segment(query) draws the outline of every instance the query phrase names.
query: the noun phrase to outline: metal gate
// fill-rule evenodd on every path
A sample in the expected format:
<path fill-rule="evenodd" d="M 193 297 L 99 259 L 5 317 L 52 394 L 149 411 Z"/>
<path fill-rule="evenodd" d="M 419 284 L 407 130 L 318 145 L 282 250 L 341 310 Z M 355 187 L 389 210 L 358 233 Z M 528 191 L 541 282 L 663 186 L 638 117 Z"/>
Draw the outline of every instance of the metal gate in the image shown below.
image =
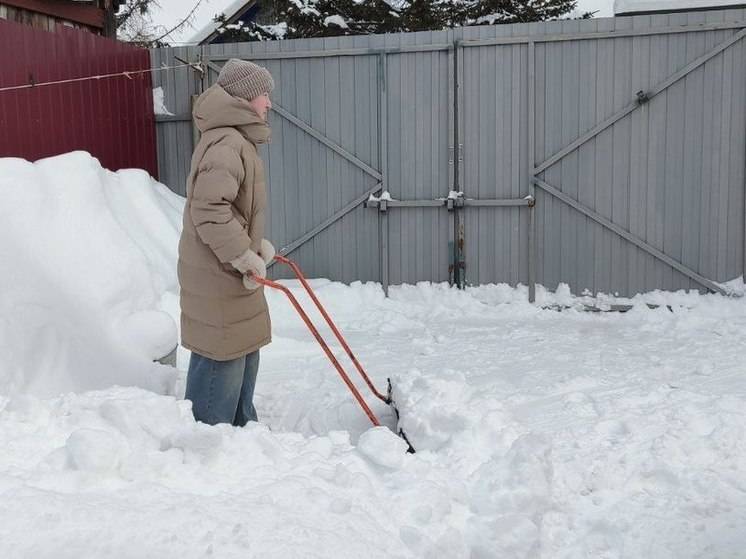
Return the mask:
<path fill-rule="evenodd" d="M 366 111 L 366 122 L 380 122 L 377 90 L 381 82 L 379 60 L 354 55 L 340 62 L 336 56 L 290 53 L 263 54 L 260 61 L 275 76 L 278 86 L 273 95 L 272 142 L 265 151 L 272 211 L 267 226 L 282 255 L 292 254 L 300 260 L 310 275 L 331 275 L 351 282 L 361 273 L 371 278 L 378 276 L 379 265 L 376 244 L 378 220 L 361 210 L 363 203 L 373 194 L 382 190 L 383 178 L 379 134 L 354 127 L 357 112 L 362 108 L 353 105 L 353 98 L 345 96 L 345 89 L 352 87 L 352 78 L 369 92 L 369 102 L 361 109 Z M 223 64 L 235 55 L 209 52 L 204 53 L 202 62 L 206 68 L 204 83 L 206 87 L 214 83 Z M 353 222 L 350 228 L 363 233 L 358 236 L 343 235 L 342 223 Z"/>
<path fill-rule="evenodd" d="M 645 119 L 654 121 L 660 118 L 660 112 L 667 110 L 669 119 L 679 122 L 682 133 L 686 122 L 704 118 L 708 102 L 676 105 L 677 97 L 682 98 L 685 94 L 682 88 L 658 104 L 654 101 L 697 71 L 704 80 L 706 64 L 741 42 L 746 34 L 743 24 L 704 23 L 698 27 L 682 26 L 656 30 L 655 41 L 670 41 L 680 33 L 701 34 L 699 40 L 692 38 L 689 47 L 678 53 L 672 69 L 661 68 L 660 75 L 640 76 L 612 92 L 613 99 L 600 122 L 588 122 L 587 130 L 559 149 L 545 145 L 543 156 L 537 160 L 534 146 L 530 177 L 532 196 L 538 188 L 540 203 L 553 198 L 601 226 L 629 244 L 625 247 L 616 245 L 620 256 L 618 266 L 640 266 L 643 253 L 687 277 L 698 287 L 724 294 L 724 288 L 694 269 L 696 265 L 682 262 L 682 251 L 675 255 L 677 241 L 686 242 L 685 227 L 681 227 L 681 238 L 675 230 L 670 237 L 675 250 L 666 250 L 666 239 L 644 230 L 644 217 L 635 222 L 632 216 L 646 212 L 648 205 L 656 206 L 642 197 L 628 200 L 628 214 L 616 220 L 614 215 L 579 199 L 577 175 L 568 177 L 574 171 L 579 172 L 578 153 L 592 142 L 614 141 L 619 137 L 623 146 L 614 152 L 611 159 L 622 159 L 618 173 L 613 164 L 607 179 L 613 188 L 624 189 L 623 183 L 630 190 L 644 179 L 645 171 L 637 168 L 644 151 L 631 143 L 634 133 L 630 128 L 636 124 L 640 129 Z M 541 38 L 528 41 L 529 105 L 529 131 L 533 136 L 528 145 L 534 145 L 536 121 L 537 48 L 543 49 L 545 59 L 552 56 L 550 43 L 569 41 L 599 41 L 592 36 L 583 35 L 576 37 L 569 36 Z M 602 41 L 626 41 L 627 54 L 634 57 L 634 51 L 655 48 L 650 42 L 650 30 L 614 30 L 604 34 Z M 692 154 L 684 145 L 684 153 L 670 152 L 660 162 L 676 167 L 677 175 L 684 183 L 679 195 L 687 196 L 687 186 L 696 186 L 697 177 L 684 178 L 684 171 L 693 163 L 686 158 Z M 692 138 L 690 150 L 704 152 L 703 144 Z M 560 169 L 569 157 L 576 157 L 569 169 Z M 646 82 L 644 88 L 636 90 L 635 82 Z M 730 116 L 739 115 L 743 123 L 743 107 Z M 643 113 L 635 124 L 631 122 L 638 113 Z M 628 176 L 625 182 L 618 180 L 620 174 Z M 653 141 L 648 137 L 639 137 L 646 143 Z M 734 55 L 742 59 L 743 49 Z M 565 46 L 559 45 L 560 57 Z M 630 145 L 623 145 L 628 137 Z M 702 132 L 700 128 L 689 133 Z M 707 183 L 698 185 L 706 189 Z"/>
<path fill-rule="evenodd" d="M 466 285 L 499 282 L 526 285 L 533 301 L 537 281 L 550 288 L 566 281 L 576 293 L 585 289 L 626 294 L 653 289 L 699 288 L 724 293 L 718 282 L 741 274 L 744 267 L 746 131 L 746 12 L 730 11 L 470 28 L 414 34 L 222 45 L 169 53 L 204 68 L 196 93 L 213 83 L 222 63 L 234 56 L 267 65 L 279 85 L 274 95 L 273 142 L 265 153 L 270 185 L 270 233 L 284 254 L 292 253 L 312 275 L 345 281 L 376 280 L 385 285 L 430 280 Z"/>

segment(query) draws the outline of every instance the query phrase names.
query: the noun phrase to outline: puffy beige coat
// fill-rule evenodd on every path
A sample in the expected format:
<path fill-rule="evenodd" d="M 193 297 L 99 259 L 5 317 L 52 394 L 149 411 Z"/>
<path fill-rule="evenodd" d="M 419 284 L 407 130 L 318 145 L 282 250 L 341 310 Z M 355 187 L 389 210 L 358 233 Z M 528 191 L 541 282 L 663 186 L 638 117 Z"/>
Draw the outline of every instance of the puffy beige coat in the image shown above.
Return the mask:
<path fill-rule="evenodd" d="M 264 234 L 266 201 L 267 197 L 263 164 L 257 152 L 257 145 L 267 142 L 270 136 L 269 126 L 249 106 L 247 101 L 230 95 L 218 85 L 213 85 L 201 95 L 194 106 L 194 119 L 202 134 L 193 154 L 187 185 L 187 198 L 183 219 L 183 229 L 179 246 L 178 274 L 180 287 L 182 345 L 199 354 L 217 360 L 230 360 L 252 352 L 271 342 L 271 325 L 263 288 L 250 291 L 244 288 L 241 275 L 229 263 L 249 249 L 258 252 Z"/>

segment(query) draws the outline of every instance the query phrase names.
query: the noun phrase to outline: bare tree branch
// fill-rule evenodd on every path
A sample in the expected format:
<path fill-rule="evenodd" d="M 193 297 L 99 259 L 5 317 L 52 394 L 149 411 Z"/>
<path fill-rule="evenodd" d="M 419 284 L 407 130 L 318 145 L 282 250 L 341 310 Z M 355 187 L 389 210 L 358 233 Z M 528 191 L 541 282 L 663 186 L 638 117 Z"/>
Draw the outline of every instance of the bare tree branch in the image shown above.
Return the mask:
<path fill-rule="evenodd" d="M 190 21 L 197 9 L 202 4 L 204 0 L 198 0 L 188 14 L 176 25 L 160 36 L 154 39 L 153 42 L 157 44 L 163 39 L 172 33 L 178 30 Z"/>

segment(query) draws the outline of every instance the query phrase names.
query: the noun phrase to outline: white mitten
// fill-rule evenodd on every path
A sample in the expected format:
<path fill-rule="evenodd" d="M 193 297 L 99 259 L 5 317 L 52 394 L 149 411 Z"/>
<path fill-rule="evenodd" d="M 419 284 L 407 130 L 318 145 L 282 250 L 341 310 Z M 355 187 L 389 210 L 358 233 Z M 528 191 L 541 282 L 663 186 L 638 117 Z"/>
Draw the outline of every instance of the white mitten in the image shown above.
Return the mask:
<path fill-rule="evenodd" d="M 264 261 L 267 266 L 274 258 L 276 254 L 276 251 L 273 245 L 266 239 L 262 239 L 261 244 L 259 251 L 259 255 Z"/>
<path fill-rule="evenodd" d="M 231 265 L 244 275 L 243 280 L 244 287 L 251 290 L 259 288 L 259 284 L 251 279 L 252 274 L 262 278 L 266 278 L 266 265 L 263 259 L 249 248 L 247 251 L 237 258 L 231 261 Z"/>
<path fill-rule="evenodd" d="M 243 286 L 248 290 L 255 290 L 259 288 L 260 284 L 255 281 L 252 276 L 246 275 L 244 275 L 242 280 L 243 282 Z"/>

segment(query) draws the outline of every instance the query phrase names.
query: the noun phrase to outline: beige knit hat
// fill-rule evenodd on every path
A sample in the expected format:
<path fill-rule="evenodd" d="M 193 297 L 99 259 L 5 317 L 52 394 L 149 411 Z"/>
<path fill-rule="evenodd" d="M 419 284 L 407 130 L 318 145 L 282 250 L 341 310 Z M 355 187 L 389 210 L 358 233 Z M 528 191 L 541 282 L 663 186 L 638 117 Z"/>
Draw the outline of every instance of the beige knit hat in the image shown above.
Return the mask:
<path fill-rule="evenodd" d="M 228 61 L 222 68 L 218 76 L 217 82 L 225 91 L 231 95 L 249 100 L 249 101 L 265 93 L 271 92 L 274 88 L 274 82 L 272 77 L 266 69 L 254 63 L 234 58 Z"/>

